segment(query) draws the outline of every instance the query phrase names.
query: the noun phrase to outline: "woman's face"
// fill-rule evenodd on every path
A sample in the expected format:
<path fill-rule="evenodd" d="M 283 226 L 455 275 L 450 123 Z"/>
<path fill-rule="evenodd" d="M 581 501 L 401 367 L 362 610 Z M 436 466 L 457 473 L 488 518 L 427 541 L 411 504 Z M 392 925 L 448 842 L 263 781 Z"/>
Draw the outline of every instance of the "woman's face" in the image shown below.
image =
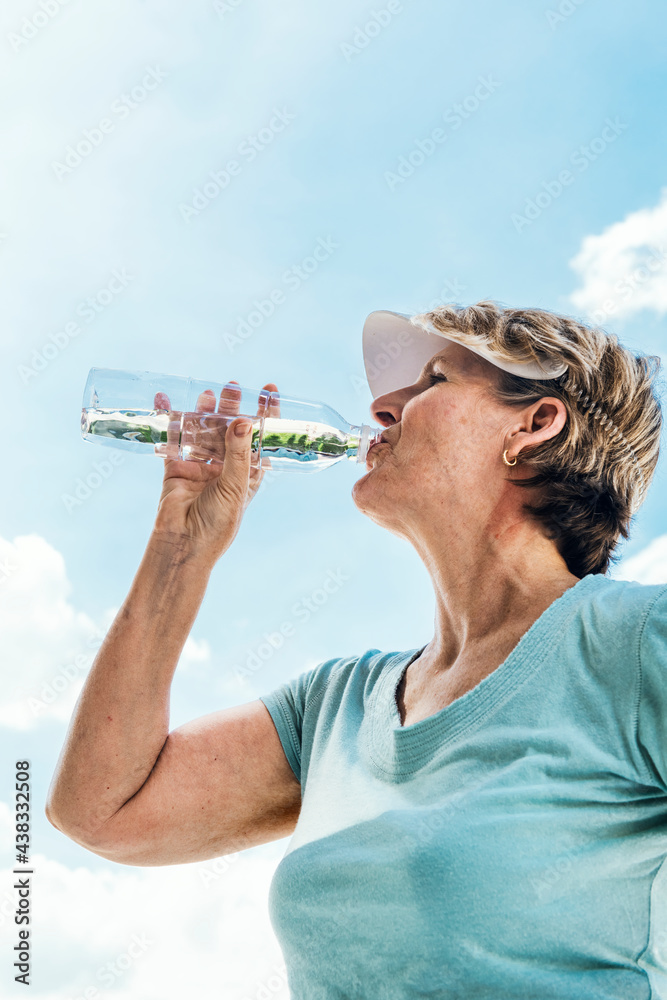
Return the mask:
<path fill-rule="evenodd" d="M 506 482 L 508 471 L 502 460 L 503 451 L 510 444 L 507 432 L 523 425 L 520 411 L 501 406 L 489 397 L 488 388 L 497 368 L 456 342 L 444 342 L 443 350 L 428 363 L 415 383 L 375 398 L 371 408 L 372 417 L 384 427 L 385 442 L 372 448 L 367 459 L 367 472 L 355 482 L 352 493 L 356 506 L 373 520 L 399 535 L 412 534 L 420 525 L 458 523 L 471 518 L 485 518 L 487 525 L 499 513 L 498 504 L 517 503 L 508 491 L 519 492 Z"/>

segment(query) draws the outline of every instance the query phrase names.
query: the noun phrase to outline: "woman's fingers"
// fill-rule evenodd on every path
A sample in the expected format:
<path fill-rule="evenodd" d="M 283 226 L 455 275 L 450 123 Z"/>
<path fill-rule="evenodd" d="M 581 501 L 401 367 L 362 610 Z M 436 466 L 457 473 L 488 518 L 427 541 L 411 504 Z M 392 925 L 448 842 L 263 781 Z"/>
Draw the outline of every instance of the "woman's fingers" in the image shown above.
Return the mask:
<path fill-rule="evenodd" d="M 176 458 L 181 445 L 185 457 L 207 463 L 211 461 L 215 464 L 224 462 L 227 449 L 226 433 L 229 426 L 241 412 L 242 390 L 237 380 L 229 380 L 222 389 L 216 407 L 216 395 L 212 388 L 199 393 L 194 411 L 202 417 L 185 414 L 183 423 L 181 413 L 172 413 L 170 401 L 166 393 L 159 392 L 154 395 L 154 408 L 165 410 L 171 414 L 167 432 L 167 447 L 157 445 L 156 452 Z M 257 415 L 275 419 L 280 417 L 280 402 L 277 384 L 271 382 L 264 385 L 259 395 Z M 255 467 L 256 456 L 250 463 L 249 496 L 253 495 L 259 487 L 263 472 Z M 225 420 L 208 419 L 211 414 L 223 416 Z M 264 459 L 262 466 L 270 469 L 270 460 Z"/>
<path fill-rule="evenodd" d="M 269 383 L 263 388 L 270 389 L 272 395 L 269 402 L 268 412 L 267 416 L 270 418 L 280 418 L 280 399 L 278 389 L 275 383 Z"/>
<path fill-rule="evenodd" d="M 154 397 L 154 409 L 168 412 L 171 416 L 167 425 L 167 441 L 155 445 L 155 452 L 166 460 L 173 460 L 177 458 L 178 450 L 178 443 L 180 431 L 180 414 L 174 415 L 171 410 L 171 405 L 169 397 L 166 393 L 161 392 L 157 392 Z"/>
<path fill-rule="evenodd" d="M 206 390 L 198 396 L 196 407 L 196 412 L 214 412 L 216 403 L 214 390 Z"/>
<path fill-rule="evenodd" d="M 259 395 L 258 406 L 258 415 L 269 416 L 269 417 L 279 415 L 275 413 L 275 406 L 273 397 L 278 391 L 275 383 L 266 383 L 262 388 Z"/>
<path fill-rule="evenodd" d="M 262 415 L 269 420 L 280 416 L 280 406 L 276 399 L 278 393 L 278 389 L 276 383 L 266 383 L 262 388 L 259 398 L 258 415 Z M 265 457 L 261 461 L 262 469 L 271 469 L 271 463 L 269 459 Z M 260 478 L 256 488 L 258 489 L 261 482 Z"/>
<path fill-rule="evenodd" d="M 218 406 L 218 412 L 226 415 L 235 416 L 240 413 L 240 407 L 242 392 L 238 382 L 234 380 L 230 380 L 222 389 Z"/>

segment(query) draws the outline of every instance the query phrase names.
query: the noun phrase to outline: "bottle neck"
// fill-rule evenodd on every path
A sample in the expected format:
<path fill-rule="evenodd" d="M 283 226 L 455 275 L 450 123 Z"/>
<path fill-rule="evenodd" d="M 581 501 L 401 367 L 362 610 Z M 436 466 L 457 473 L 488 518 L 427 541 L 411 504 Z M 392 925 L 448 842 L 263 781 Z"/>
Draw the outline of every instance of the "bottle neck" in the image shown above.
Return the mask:
<path fill-rule="evenodd" d="M 368 425 L 364 424 L 360 426 L 350 426 L 349 441 L 347 452 L 347 457 L 358 463 L 365 463 L 368 452 L 371 446 L 376 443 L 379 437 L 382 432 L 382 428 L 372 428 Z"/>

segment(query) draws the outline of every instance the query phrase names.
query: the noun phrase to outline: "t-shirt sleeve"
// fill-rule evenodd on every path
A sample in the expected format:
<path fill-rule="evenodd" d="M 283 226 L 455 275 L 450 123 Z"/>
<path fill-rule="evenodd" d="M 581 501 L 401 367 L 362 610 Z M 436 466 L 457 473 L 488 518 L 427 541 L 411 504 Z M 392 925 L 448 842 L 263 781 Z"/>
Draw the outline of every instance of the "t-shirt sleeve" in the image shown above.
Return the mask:
<path fill-rule="evenodd" d="M 667 587 L 659 593 L 649 609 L 641 635 L 639 652 L 641 681 L 638 715 L 638 739 L 647 763 L 661 785 L 667 793 Z"/>
<path fill-rule="evenodd" d="M 304 724 L 307 712 L 311 723 L 310 717 L 316 710 L 326 689 L 327 681 L 333 667 L 341 661 L 338 657 L 324 662 L 288 681 L 270 693 L 259 697 L 272 717 L 287 759 L 297 779 L 302 782 L 302 755 Z"/>

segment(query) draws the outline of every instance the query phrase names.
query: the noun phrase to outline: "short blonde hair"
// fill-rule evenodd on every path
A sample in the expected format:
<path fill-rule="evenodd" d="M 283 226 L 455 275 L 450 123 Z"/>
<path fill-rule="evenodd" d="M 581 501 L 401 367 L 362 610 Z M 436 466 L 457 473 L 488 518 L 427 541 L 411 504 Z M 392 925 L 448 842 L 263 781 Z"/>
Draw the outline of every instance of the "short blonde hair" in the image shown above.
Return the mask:
<path fill-rule="evenodd" d="M 496 383 L 489 383 L 492 399 L 518 409 L 549 395 L 563 400 L 569 417 L 559 435 L 529 450 L 523 450 L 518 458 L 536 473 L 530 479 L 510 480 L 519 487 L 541 487 L 537 504 L 524 504 L 524 510 L 541 524 L 548 538 L 554 540 L 571 573 L 581 578 L 589 573 L 605 573 L 620 557 L 612 555 L 621 537 L 627 540 L 632 516 L 641 505 L 658 463 L 662 422 L 661 404 L 656 390 L 661 361 L 657 356 L 634 354 L 619 343 L 617 337 L 568 317 L 544 310 L 504 308 L 488 299 L 467 307 L 446 304 L 415 318 L 428 321 L 464 346 L 486 345 L 507 361 L 558 359 L 569 366 L 565 376 L 544 381 L 520 377 L 496 368 Z"/>

